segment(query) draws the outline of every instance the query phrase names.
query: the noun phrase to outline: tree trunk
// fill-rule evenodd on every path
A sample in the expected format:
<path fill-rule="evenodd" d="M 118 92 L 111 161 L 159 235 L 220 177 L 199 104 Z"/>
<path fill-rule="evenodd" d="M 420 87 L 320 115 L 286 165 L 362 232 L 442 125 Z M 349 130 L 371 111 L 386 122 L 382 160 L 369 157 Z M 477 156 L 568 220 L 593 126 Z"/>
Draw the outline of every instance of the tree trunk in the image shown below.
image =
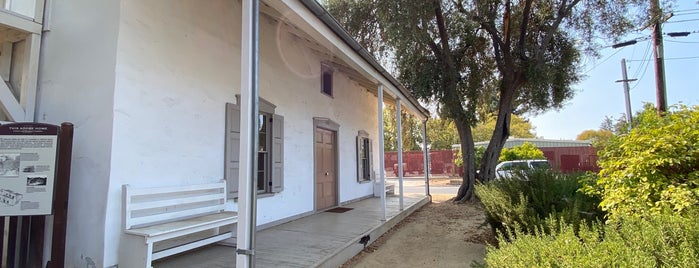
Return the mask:
<path fill-rule="evenodd" d="M 480 167 L 480 171 L 478 175 L 478 179 L 485 182 L 495 178 L 495 171 L 501 151 L 510 134 L 510 125 L 512 110 L 512 106 L 514 101 L 515 91 L 518 86 L 517 76 L 516 74 L 502 75 L 510 77 L 504 77 L 500 85 L 500 98 L 498 106 L 498 112 L 494 131 L 483 157 Z"/>
<path fill-rule="evenodd" d="M 463 163 L 463 177 L 462 183 L 457 193 L 457 195 L 454 199 L 454 202 L 463 202 L 472 200 L 474 197 L 474 188 L 476 177 L 475 170 L 475 153 L 472 133 L 470 125 L 459 119 L 455 119 L 455 123 L 460 138 Z"/>

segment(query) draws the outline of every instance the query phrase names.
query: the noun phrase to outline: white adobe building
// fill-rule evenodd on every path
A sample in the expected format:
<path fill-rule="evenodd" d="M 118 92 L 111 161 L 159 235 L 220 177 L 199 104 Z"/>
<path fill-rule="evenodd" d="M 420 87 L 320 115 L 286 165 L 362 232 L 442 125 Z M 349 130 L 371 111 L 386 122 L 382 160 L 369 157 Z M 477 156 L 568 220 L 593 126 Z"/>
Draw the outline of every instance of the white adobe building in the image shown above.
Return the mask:
<path fill-rule="evenodd" d="M 195 184 L 227 180 L 229 191 L 228 210 L 237 211 L 237 166 L 241 78 L 241 11 L 241 0 L 132 0 L 110 1 L 73 0 L 3 0 L 0 12 L 0 74 L 7 83 L 0 83 L 0 120 L 7 122 L 73 123 L 75 127 L 71 178 L 65 267 L 83 267 L 90 262 L 99 267 L 118 266 L 118 250 L 122 234 L 121 188 L 125 183 L 139 188 Z M 259 85 L 261 130 L 260 159 L 257 224 L 263 228 L 315 213 L 327 208 L 373 196 L 380 164 L 379 93 L 386 103 L 394 103 L 425 121 L 429 113 L 392 77 L 333 21 L 314 0 L 268 0 L 260 2 L 259 30 Z"/>

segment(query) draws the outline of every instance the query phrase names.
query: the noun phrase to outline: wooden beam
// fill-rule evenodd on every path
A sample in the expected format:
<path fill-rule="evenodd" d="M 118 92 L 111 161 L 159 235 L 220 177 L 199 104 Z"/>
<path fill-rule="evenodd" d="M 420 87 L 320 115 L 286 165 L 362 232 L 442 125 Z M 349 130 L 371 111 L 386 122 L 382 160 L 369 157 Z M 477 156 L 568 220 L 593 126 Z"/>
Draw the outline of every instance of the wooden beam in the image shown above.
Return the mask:
<path fill-rule="evenodd" d="M 25 111 L 19 103 L 12 92 L 2 78 L 3 81 L 0 81 L 0 105 L 2 109 L 10 120 L 15 122 L 20 121 L 24 121 L 25 115 Z"/>
<path fill-rule="evenodd" d="M 261 14 L 265 14 L 270 16 L 272 18 L 277 19 L 281 17 L 282 16 L 280 12 L 273 8 L 269 5 L 263 1 L 260 1 L 259 4 L 259 11 Z"/>
<path fill-rule="evenodd" d="M 33 0 L 36 2 L 35 5 L 35 10 L 34 21 L 40 24 L 43 22 L 44 8 L 45 4 L 45 0 Z"/>
<path fill-rule="evenodd" d="M 23 32 L 10 27 L 5 27 L 1 25 L 0 26 L 0 43 L 9 42 L 13 43 L 27 38 L 29 34 L 30 33 Z"/>
<path fill-rule="evenodd" d="M 378 85 L 365 77 L 355 70 L 341 62 L 333 61 L 328 63 L 337 70 L 346 75 L 352 80 L 356 81 L 359 85 L 367 89 L 372 89 L 377 87 Z"/>
<path fill-rule="evenodd" d="M 39 34 L 41 33 L 42 28 L 41 24 L 34 22 L 33 19 L 19 14 L 2 9 L 0 9 L 0 24 L 2 24 L 25 32 Z"/>
<path fill-rule="evenodd" d="M 8 78 L 9 80 L 11 67 L 12 52 L 13 44 L 9 42 L 3 42 L 0 46 L 1 46 L 0 53 L 0 77 Z"/>
<path fill-rule="evenodd" d="M 39 64 L 39 58 L 41 39 L 40 34 L 32 34 L 27 38 L 27 42 L 25 52 L 22 80 L 22 85 L 19 103 L 24 109 L 25 115 L 22 120 L 28 122 L 34 122 L 34 114 L 37 86 L 37 80 Z"/>

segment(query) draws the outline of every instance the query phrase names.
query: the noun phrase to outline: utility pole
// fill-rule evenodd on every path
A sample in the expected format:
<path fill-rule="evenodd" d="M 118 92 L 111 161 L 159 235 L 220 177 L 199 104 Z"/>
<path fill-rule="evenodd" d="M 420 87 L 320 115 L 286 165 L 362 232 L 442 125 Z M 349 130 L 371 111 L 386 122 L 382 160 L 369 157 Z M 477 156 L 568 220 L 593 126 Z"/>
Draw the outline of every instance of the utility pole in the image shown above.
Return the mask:
<path fill-rule="evenodd" d="M 662 31 L 661 24 L 663 19 L 663 15 L 659 4 L 659 0 L 650 0 L 650 14 L 654 49 L 655 63 L 656 87 L 657 111 L 660 116 L 667 110 L 667 103 L 665 83 L 664 57 Z"/>
<path fill-rule="evenodd" d="M 618 80 L 614 82 L 623 82 L 623 84 L 625 99 L 626 113 L 627 121 L 629 128 L 630 129 L 632 121 L 632 117 L 630 103 L 630 91 L 629 87 L 628 82 L 635 81 L 638 79 L 628 79 L 627 74 L 626 62 L 624 58 L 621 59 L 622 75 L 622 80 Z"/>

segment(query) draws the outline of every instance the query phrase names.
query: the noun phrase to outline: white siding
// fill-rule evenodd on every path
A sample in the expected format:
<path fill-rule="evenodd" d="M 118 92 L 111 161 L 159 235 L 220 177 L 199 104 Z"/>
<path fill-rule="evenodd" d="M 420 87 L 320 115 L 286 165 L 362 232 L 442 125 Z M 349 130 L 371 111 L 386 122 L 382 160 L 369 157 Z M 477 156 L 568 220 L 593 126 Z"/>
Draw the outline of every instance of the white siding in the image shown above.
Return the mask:
<path fill-rule="evenodd" d="M 114 97 L 114 132 L 111 177 L 106 232 L 106 248 L 111 249 L 105 260 L 106 265 L 115 264 L 121 231 L 121 184 L 129 184 L 138 187 L 195 184 L 223 180 L 223 161 L 225 102 L 234 99 L 235 87 L 239 80 L 239 40 L 239 22 L 235 19 L 239 13 L 238 1 L 159 1 L 121 1 L 121 16 L 117 55 L 116 86 Z"/>
<path fill-rule="evenodd" d="M 106 197 L 110 181 L 110 164 L 112 136 L 115 55 L 118 30 L 119 1 L 66 0 L 53 5 L 51 17 L 51 30 L 44 33 L 41 62 L 36 117 L 37 121 L 56 124 L 67 121 L 73 123 L 75 127 L 68 213 L 65 267 L 86 267 L 93 261 L 97 267 L 104 267 L 103 262 L 105 251 L 112 255 L 112 248 L 105 249 L 105 220 L 107 201 Z"/>
<path fill-rule="evenodd" d="M 114 96 L 114 136 L 112 157 L 111 182 L 107 212 L 105 265 L 115 264 L 120 232 L 120 185 L 128 183 L 138 187 L 164 185 L 189 184 L 216 181 L 223 178 L 224 126 L 225 102 L 234 102 L 240 83 L 240 7 L 238 1 L 185 1 L 175 2 L 161 0 L 157 1 L 125 1 L 121 3 L 121 15 L 116 68 L 116 88 Z M 360 129 L 368 131 L 376 141 L 376 98 L 336 70 L 334 79 L 334 97 L 330 98 L 320 93 L 320 59 L 317 54 L 305 47 L 306 43 L 280 29 L 277 21 L 261 15 L 260 66 L 260 96 L 277 106 L 276 113 L 285 116 L 284 191 L 273 196 L 259 199 L 258 224 L 265 224 L 313 210 L 313 117 L 327 117 L 341 125 L 339 133 L 339 158 L 340 202 L 371 195 L 373 191 L 371 183 L 357 184 L 356 179 L 356 166 L 355 137 Z M 236 211 L 238 204 L 230 201 L 229 208 Z"/>

